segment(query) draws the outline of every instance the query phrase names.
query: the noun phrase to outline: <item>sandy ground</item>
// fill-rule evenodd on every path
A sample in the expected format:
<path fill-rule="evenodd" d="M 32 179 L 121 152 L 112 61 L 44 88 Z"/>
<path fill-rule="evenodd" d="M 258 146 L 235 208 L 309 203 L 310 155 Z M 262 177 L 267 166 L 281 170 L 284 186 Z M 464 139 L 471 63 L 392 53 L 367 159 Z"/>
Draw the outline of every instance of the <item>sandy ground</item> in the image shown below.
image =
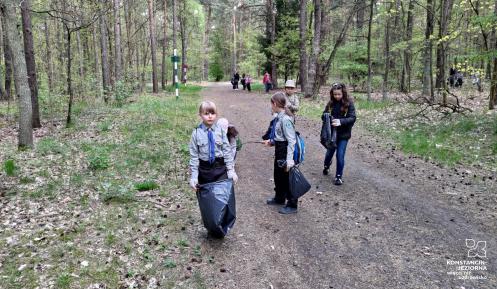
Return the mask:
<path fill-rule="evenodd" d="M 322 164 L 325 151 L 319 143 L 320 123 L 298 117 L 296 127 L 306 139 L 306 160 L 300 168 L 314 187 L 300 200 L 298 214 L 280 215 L 275 207 L 266 206 L 265 200 L 273 195 L 272 166 L 274 150 L 258 144 L 246 144 L 238 154 L 237 169 L 240 180 L 236 187 L 238 218 L 234 228 L 224 240 L 214 240 L 206 236 L 205 228 L 199 227 L 194 234 L 202 243 L 207 255 L 214 257 L 215 266 L 204 267 L 202 274 L 208 288 L 476 288 L 497 288 L 497 208 L 495 180 L 475 181 L 472 172 L 455 168 L 447 169 L 398 152 L 389 144 L 379 145 L 373 136 L 362 128 L 359 115 L 347 151 L 343 186 L 332 185 L 335 168 L 334 159 L 330 176 L 322 176 Z M 220 115 L 228 118 L 239 130 L 243 141 L 259 140 L 270 120 L 269 96 L 231 90 L 229 83 L 214 84 L 203 90 L 203 98 L 214 101 L 220 109 Z M 482 242 L 476 251 L 487 257 L 468 257 L 467 238 Z M 454 261 L 478 261 L 480 268 L 462 268 L 455 265 Z M 466 273 L 486 280 L 463 280 L 449 273 Z"/>

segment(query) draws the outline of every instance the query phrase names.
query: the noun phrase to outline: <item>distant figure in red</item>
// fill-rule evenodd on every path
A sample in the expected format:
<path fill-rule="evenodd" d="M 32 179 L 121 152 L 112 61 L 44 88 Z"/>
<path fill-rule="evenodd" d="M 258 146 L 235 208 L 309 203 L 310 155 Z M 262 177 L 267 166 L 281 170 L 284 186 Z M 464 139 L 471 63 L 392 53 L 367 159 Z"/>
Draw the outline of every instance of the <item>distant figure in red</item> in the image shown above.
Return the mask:
<path fill-rule="evenodd" d="M 268 93 L 269 93 L 270 88 L 271 90 L 272 83 L 270 74 L 266 71 L 265 72 L 263 78 L 263 83 L 265 87 L 265 92 Z"/>

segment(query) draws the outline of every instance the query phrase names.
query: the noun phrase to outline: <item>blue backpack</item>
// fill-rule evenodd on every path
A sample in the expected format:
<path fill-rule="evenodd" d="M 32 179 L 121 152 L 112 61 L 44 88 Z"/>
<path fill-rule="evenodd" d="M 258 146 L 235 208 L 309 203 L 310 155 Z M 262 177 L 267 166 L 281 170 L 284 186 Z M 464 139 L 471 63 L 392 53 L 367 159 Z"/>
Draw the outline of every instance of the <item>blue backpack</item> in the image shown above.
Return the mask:
<path fill-rule="evenodd" d="M 294 159 L 295 164 L 299 164 L 303 162 L 304 161 L 305 151 L 305 144 L 304 140 L 301 136 L 299 132 L 296 131 L 296 141 L 295 146 L 293 159 Z"/>

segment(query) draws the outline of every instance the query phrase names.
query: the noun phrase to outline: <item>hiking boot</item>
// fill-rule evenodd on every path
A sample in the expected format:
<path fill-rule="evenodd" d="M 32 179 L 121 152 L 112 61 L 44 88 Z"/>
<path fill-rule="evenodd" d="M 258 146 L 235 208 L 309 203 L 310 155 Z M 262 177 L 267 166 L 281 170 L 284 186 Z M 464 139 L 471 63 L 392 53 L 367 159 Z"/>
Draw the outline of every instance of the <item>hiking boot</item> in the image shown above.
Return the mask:
<path fill-rule="evenodd" d="M 285 204 L 284 200 L 283 202 L 278 202 L 273 198 L 269 198 L 271 199 L 267 199 L 266 202 L 267 205 L 283 205 Z"/>
<path fill-rule="evenodd" d="M 297 208 L 293 207 L 286 206 L 284 207 L 283 207 L 279 209 L 279 213 L 284 214 L 290 214 L 297 213 Z"/>
<path fill-rule="evenodd" d="M 337 176 L 335 179 L 335 183 L 334 184 L 338 186 L 343 184 L 343 180 L 342 180 L 341 176 Z"/>
<path fill-rule="evenodd" d="M 323 175 L 328 175 L 329 171 L 329 167 L 327 167 L 325 166 L 323 170 Z"/>

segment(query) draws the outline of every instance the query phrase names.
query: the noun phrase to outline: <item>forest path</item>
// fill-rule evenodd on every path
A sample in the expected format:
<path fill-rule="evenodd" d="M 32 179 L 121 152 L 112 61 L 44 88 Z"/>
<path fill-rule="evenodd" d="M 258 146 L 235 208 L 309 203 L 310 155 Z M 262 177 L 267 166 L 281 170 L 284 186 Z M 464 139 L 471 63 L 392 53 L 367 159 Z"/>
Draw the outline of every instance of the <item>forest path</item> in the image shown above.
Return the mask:
<path fill-rule="evenodd" d="M 212 256 L 216 266 L 204 267 L 202 274 L 208 288 L 445 288 L 497 288 L 496 268 L 497 236 L 495 194 L 483 185 L 474 184 L 462 185 L 459 174 L 423 161 L 377 147 L 361 127 L 360 112 L 347 151 L 343 186 L 332 185 L 335 168 L 335 158 L 329 176 L 322 176 L 322 164 L 325 151 L 319 143 L 320 122 L 298 117 L 296 126 L 306 140 L 306 160 L 301 169 L 312 185 L 312 189 L 300 200 L 298 214 L 280 215 L 275 207 L 267 206 L 264 201 L 273 195 L 273 150 L 258 144 L 246 144 L 237 155 L 237 172 L 240 179 L 236 186 L 237 210 L 237 222 L 228 236 L 223 240 L 208 239 L 203 228 L 196 231 L 196 237 L 201 240 L 205 255 Z M 270 122 L 269 96 L 232 90 L 228 83 L 210 85 L 202 91 L 203 99 L 215 101 L 220 112 L 219 117 L 225 117 L 237 127 L 244 142 L 259 140 Z M 485 261 L 486 271 L 471 271 L 472 276 L 484 276 L 487 280 L 460 280 L 449 272 L 463 272 L 447 261 Z M 486 258 L 469 258 L 465 240 L 486 241 Z"/>

